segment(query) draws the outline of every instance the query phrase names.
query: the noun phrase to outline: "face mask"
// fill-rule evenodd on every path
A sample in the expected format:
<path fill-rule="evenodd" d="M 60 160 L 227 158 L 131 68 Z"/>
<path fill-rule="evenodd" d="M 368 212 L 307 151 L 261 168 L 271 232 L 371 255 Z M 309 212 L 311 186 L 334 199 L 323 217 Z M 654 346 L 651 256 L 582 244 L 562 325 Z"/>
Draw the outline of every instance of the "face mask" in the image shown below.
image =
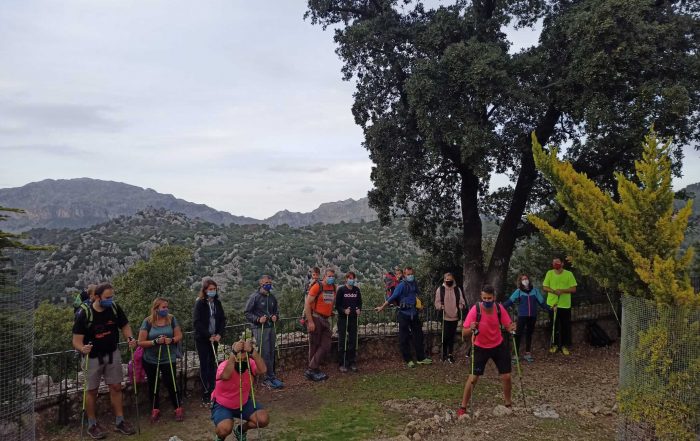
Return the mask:
<path fill-rule="evenodd" d="M 355 284 L 355 279 L 347 279 L 346 284 L 349 286 L 354 286 Z"/>
<path fill-rule="evenodd" d="M 553 266 L 554 269 L 557 270 L 558 270 L 562 268 L 562 263 L 554 263 Z"/>
<path fill-rule="evenodd" d="M 335 277 L 327 277 L 327 284 L 329 285 L 333 285 L 335 282 Z"/>
<path fill-rule="evenodd" d="M 406 280 L 409 282 L 413 282 L 415 280 L 415 276 L 411 274 L 412 275 L 409 275 L 405 276 Z"/>
<path fill-rule="evenodd" d="M 167 317 L 169 312 L 168 309 L 161 309 L 159 310 L 158 311 L 158 315 L 161 317 Z"/>
<path fill-rule="evenodd" d="M 446 281 L 445 284 L 446 286 L 450 287 L 454 285 L 454 281 L 452 280 L 448 280 L 450 281 Z"/>
<path fill-rule="evenodd" d="M 236 361 L 234 364 L 234 367 L 237 373 L 241 374 L 248 370 L 248 362 L 246 361 L 241 361 L 240 363 Z"/>
<path fill-rule="evenodd" d="M 207 296 L 210 298 L 212 298 L 216 296 L 217 295 L 217 291 L 215 290 L 213 291 L 207 291 Z"/>
<path fill-rule="evenodd" d="M 101 299 L 100 301 L 100 305 L 104 308 L 108 308 L 112 307 L 114 302 L 114 298 L 112 296 L 111 298 L 105 299 Z"/>
<path fill-rule="evenodd" d="M 493 306 L 494 302 L 492 301 L 488 302 L 486 301 L 482 301 L 483 306 L 486 308 L 491 308 Z"/>
<path fill-rule="evenodd" d="M 272 284 L 268 283 L 269 284 L 263 284 L 262 287 L 264 290 L 269 292 L 273 290 Z"/>
<path fill-rule="evenodd" d="M 521 283 L 523 286 L 523 287 L 527 288 L 529 285 L 529 280 L 527 279 L 523 279 L 522 278 Z"/>

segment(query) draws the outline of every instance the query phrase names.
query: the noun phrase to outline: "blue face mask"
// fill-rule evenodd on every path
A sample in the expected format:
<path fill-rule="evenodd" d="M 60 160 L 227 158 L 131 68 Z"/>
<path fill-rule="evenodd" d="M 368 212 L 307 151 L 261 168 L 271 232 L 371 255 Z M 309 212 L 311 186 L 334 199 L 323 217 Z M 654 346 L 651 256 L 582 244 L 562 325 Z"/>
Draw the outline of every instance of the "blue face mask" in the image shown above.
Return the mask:
<path fill-rule="evenodd" d="M 217 291 L 215 290 L 213 291 L 207 291 L 207 296 L 211 298 L 215 297 L 217 295 Z"/>
<path fill-rule="evenodd" d="M 355 284 L 355 279 L 347 279 L 346 284 L 349 286 L 354 286 Z"/>
<path fill-rule="evenodd" d="M 273 288 L 272 284 L 268 283 L 269 284 L 263 284 L 262 287 L 265 291 L 270 292 L 271 292 Z"/>
<path fill-rule="evenodd" d="M 167 309 L 162 309 L 158 310 L 158 315 L 161 317 L 167 317 L 169 312 L 169 310 Z"/>
<path fill-rule="evenodd" d="M 413 282 L 415 280 L 415 276 L 411 274 L 412 275 L 408 275 L 405 277 L 406 281 L 411 282 Z"/>
<path fill-rule="evenodd" d="M 329 285 L 333 285 L 335 282 L 335 277 L 327 277 L 327 284 Z"/>
<path fill-rule="evenodd" d="M 101 299 L 100 301 L 100 305 L 104 308 L 109 308 L 113 306 L 114 302 L 114 298 L 112 296 L 111 298 L 105 299 Z"/>
<path fill-rule="evenodd" d="M 482 301 L 483 306 L 486 308 L 490 308 L 494 305 L 494 301 L 486 302 L 487 301 Z"/>

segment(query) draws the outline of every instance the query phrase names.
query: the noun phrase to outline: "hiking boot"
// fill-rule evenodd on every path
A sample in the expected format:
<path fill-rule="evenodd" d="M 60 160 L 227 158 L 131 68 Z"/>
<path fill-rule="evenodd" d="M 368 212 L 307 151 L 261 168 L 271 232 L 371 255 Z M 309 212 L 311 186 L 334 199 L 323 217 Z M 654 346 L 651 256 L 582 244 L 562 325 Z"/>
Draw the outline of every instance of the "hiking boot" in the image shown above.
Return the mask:
<path fill-rule="evenodd" d="M 284 387 L 284 383 L 280 380 L 277 378 L 273 378 L 271 381 L 273 389 L 280 389 Z"/>
<path fill-rule="evenodd" d="M 90 426 L 87 430 L 88 435 L 94 439 L 102 439 L 106 438 L 106 434 L 99 428 L 97 424 L 93 424 L 95 425 Z"/>
<path fill-rule="evenodd" d="M 570 352 L 567 347 L 563 346 L 562 345 L 561 351 L 563 355 L 568 356 L 570 355 Z"/>
<path fill-rule="evenodd" d="M 523 357 L 523 359 L 529 363 L 535 362 L 534 361 L 534 359 L 531 353 L 526 353 Z"/>
<path fill-rule="evenodd" d="M 555 345 L 554 345 L 550 347 L 549 352 L 552 354 L 556 353 L 558 351 L 558 347 Z"/>
<path fill-rule="evenodd" d="M 409 361 L 407 364 L 407 367 L 410 368 L 414 368 L 416 365 L 413 361 Z"/>
<path fill-rule="evenodd" d="M 158 409 L 152 409 L 150 420 L 151 423 L 155 423 L 159 421 L 160 417 L 160 410 Z"/>
<path fill-rule="evenodd" d="M 457 416 L 459 417 L 465 415 L 466 415 L 467 411 L 468 410 L 464 407 L 459 407 L 458 411 L 457 412 Z"/>
<path fill-rule="evenodd" d="M 136 433 L 135 429 L 129 423 L 124 420 L 117 425 L 115 425 L 114 430 L 115 432 L 119 432 L 123 434 L 130 435 L 132 435 Z"/>
<path fill-rule="evenodd" d="M 353 363 L 354 364 L 351 364 L 349 369 L 353 372 L 357 372 L 358 370 L 357 365 Z"/>
<path fill-rule="evenodd" d="M 417 364 L 422 365 L 428 365 L 432 364 L 432 359 L 426 357 L 422 360 L 416 362 Z"/>
<path fill-rule="evenodd" d="M 273 381 L 273 380 L 268 378 L 263 381 L 263 385 L 266 387 L 273 389 L 274 388 Z"/>
<path fill-rule="evenodd" d="M 184 420 L 184 408 L 180 407 L 179 407 L 175 409 L 175 420 L 179 422 L 185 421 Z"/>
<path fill-rule="evenodd" d="M 517 365 L 518 361 L 517 357 L 512 357 L 512 365 L 515 365 L 513 366 Z"/>
<path fill-rule="evenodd" d="M 455 360 L 452 354 L 449 354 L 447 358 L 447 362 L 450 364 L 454 364 L 455 362 Z"/>
<path fill-rule="evenodd" d="M 235 427 L 234 431 L 235 439 L 239 441 L 247 441 L 247 437 L 246 432 L 243 431 L 243 425 L 239 425 Z"/>
<path fill-rule="evenodd" d="M 348 372 L 348 368 L 343 365 L 342 364 L 339 368 L 339 371 L 342 373 L 346 373 Z"/>
<path fill-rule="evenodd" d="M 310 369 L 307 369 L 304 373 L 304 377 L 309 380 L 314 381 L 319 381 L 316 377 L 315 372 Z"/>
<path fill-rule="evenodd" d="M 316 381 L 321 381 L 326 380 L 328 379 L 328 375 L 320 371 L 317 371 L 315 374 L 318 379 L 320 379 Z"/>

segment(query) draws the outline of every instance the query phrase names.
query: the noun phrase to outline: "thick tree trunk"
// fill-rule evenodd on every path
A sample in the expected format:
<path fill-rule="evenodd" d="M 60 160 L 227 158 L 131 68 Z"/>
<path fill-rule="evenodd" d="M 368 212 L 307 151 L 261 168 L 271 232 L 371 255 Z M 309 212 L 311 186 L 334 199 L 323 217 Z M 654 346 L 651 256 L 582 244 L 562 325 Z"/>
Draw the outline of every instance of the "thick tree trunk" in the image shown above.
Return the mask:
<path fill-rule="evenodd" d="M 461 194 L 461 205 L 463 224 L 463 241 L 464 265 L 463 269 L 464 283 L 463 288 L 467 301 L 470 305 L 479 300 L 480 291 L 484 278 L 482 242 L 482 223 L 479 215 L 478 200 L 479 180 L 469 169 L 462 173 Z"/>
<path fill-rule="evenodd" d="M 521 141 L 521 168 L 508 211 L 501 225 L 487 271 L 486 280 L 496 288 L 499 300 L 510 292 L 511 283 L 507 279 L 509 265 L 517 238 L 517 229 L 524 213 L 525 207 L 538 173 L 535 166 L 531 148 L 531 137 L 528 133 Z M 536 130 L 536 134 L 540 143 L 544 145 L 548 140 L 560 116 L 559 112 L 554 109 L 550 108 Z"/>

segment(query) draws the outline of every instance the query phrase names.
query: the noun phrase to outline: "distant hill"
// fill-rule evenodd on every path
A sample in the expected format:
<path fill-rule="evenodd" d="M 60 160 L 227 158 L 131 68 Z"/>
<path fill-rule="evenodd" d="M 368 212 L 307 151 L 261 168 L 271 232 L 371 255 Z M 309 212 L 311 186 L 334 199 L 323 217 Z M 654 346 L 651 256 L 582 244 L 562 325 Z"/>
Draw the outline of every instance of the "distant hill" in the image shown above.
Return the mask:
<path fill-rule="evenodd" d="M 26 209 L 26 215 L 18 215 L 3 223 L 2 228 L 8 231 L 24 231 L 34 228 L 65 228 L 74 229 L 90 227 L 123 216 L 129 216 L 149 207 L 181 213 L 192 219 L 197 218 L 220 225 L 241 224 L 264 224 L 275 226 L 286 224 L 293 227 L 300 227 L 320 223 L 331 224 L 343 222 L 373 221 L 377 219 L 376 212 L 368 207 L 367 197 L 357 200 L 350 199 L 322 204 L 310 213 L 299 213 L 283 210 L 264 220 L 235 215 L 200 204 L 189 202 L 170 195 L 123 183 L 86 178 L 63 180 L 45 180 L 28 184 L 21 187 L 0 189 L 0 206 Z"/>
<path fill-rule="evenodd" d="M 131 215 L 148 207 L 162 208 L 218 224 L 241 224 L 259 222 L 254 219 L 216 210 L 203 204 L 192 203 L 175 197 L 169 194 L 162 194 L 155 191 L 123 183 L 86 178 L 59 180 L 50 179 L 31 183 L 21 187 L 0 189 L 0 206 L 26 209 L 27 214 L 16 216 L 3 223 L 2 229 L 12 231 L 24 231 L 33 228 L 82 228 L 98 224 L 125 215 Z"/>

